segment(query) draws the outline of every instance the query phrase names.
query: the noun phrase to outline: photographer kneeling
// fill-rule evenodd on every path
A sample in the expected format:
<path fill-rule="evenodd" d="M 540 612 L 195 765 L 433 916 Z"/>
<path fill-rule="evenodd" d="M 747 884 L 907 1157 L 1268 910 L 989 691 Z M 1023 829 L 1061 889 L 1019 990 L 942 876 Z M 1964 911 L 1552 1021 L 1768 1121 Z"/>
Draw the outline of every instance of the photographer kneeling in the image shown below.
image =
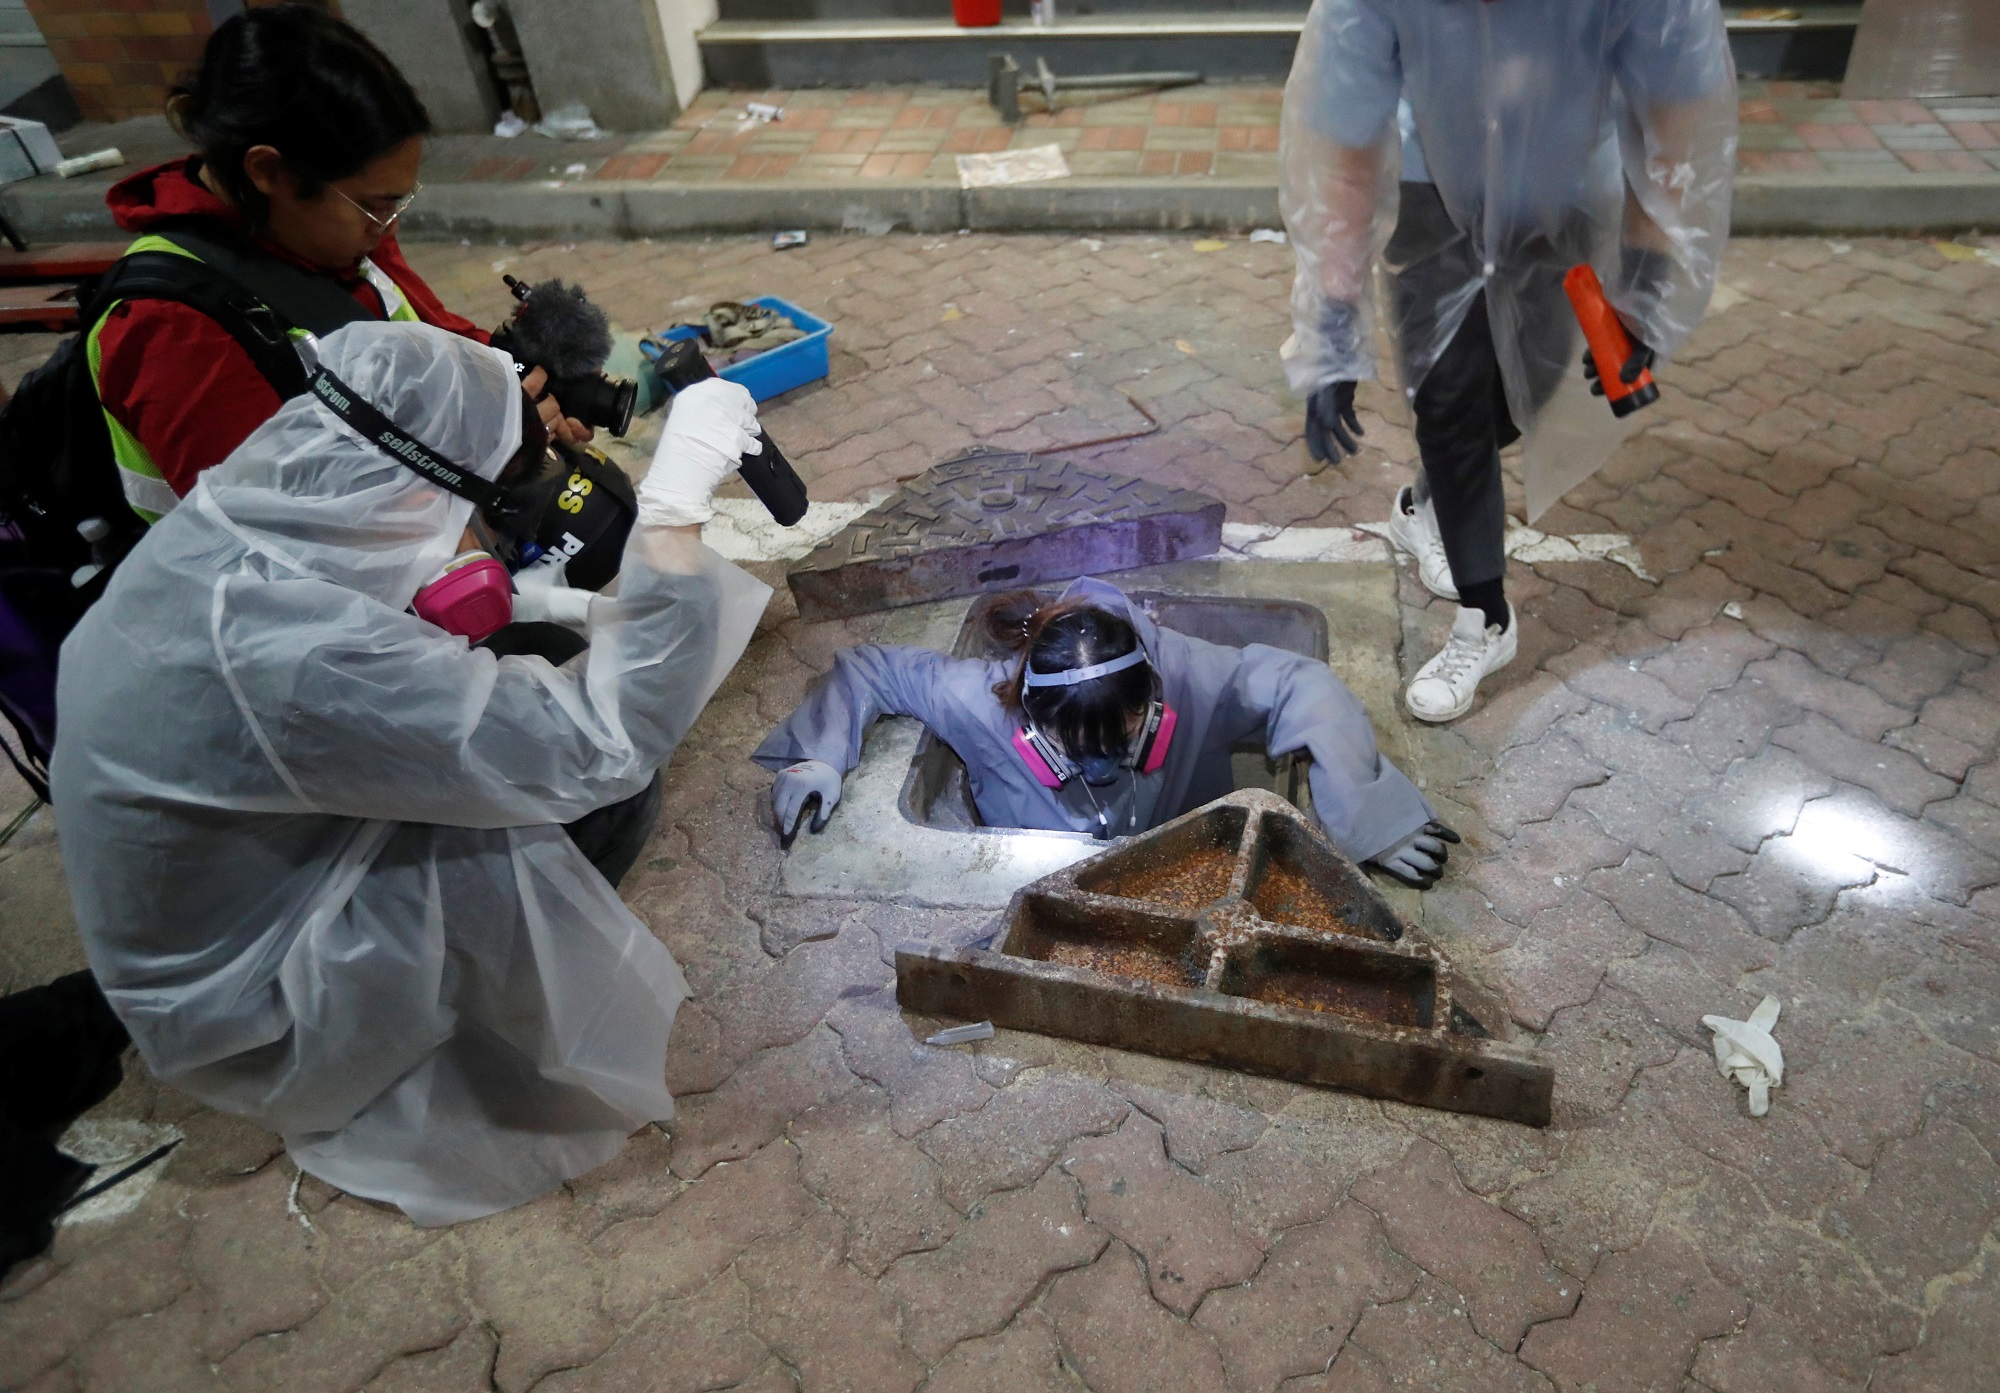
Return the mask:
<path fill-rule="evenodd" d="M 686 989 L 678 967 L 561 826 L 645 790 L 745 645 L 769 591 L 699 544 L 710 492 L 754 442 L 755 410 L 744 389 L 718 380 L 680 395 L 639 501 L 615 596 L 590 601 L 589 649 L 559 668 L 541 657 L 499 657 L 409 611 L 450 570 L 472 521 L 503 532 L 550 494 L 539 422 L 506 354 L 424 325 L 355 324 L 325 339 L 311 391 L 283 407 L 145 537 L 63 648 L 53 794 L 79 926 L 96 976 L 156 1077 L 279 1132 L 300 1167 L 348 1193 L 399 1205 L 420 1225 L 457 1222 L 521 1203 L 611 1158 L 637 1126 L 672 1115 L 662 1076 L 670 1026 Z"/>

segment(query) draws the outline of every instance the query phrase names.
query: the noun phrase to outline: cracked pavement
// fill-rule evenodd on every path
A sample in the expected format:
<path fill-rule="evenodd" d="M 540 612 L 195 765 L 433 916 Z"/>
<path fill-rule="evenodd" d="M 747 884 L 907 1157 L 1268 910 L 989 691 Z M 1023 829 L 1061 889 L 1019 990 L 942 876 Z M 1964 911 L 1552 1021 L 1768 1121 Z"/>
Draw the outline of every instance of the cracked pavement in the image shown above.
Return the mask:
<path fill-rule="evenodd" d="M 664 823 L 625 894 L 682 963 L 692 986 L 667 1067 L 681 1112 L 602 1169 L 518 1211 L 436 1232 L 297 1176 L 272 1137 L 147 1080 L 139 1065 L 96 1116 L 176 1124 L 189 1139 L 122 1216 L 70 1227 L 0 1294 L 0 1387 L 78 1390 L 916 1390 L 1551 1391 L 1968 1390 L 1991 1377 L 2000 1342 L 2000 470 L 2000 268 L 1909 241 L 1748 240 L 1731 247 L 1720 308 L 1661 378 L 1664 397 L 1608 468 L 1537 524 L 1550 534 L 1630 534 L 1654 583 L 1606 560 L 1512 565 L 1522 653 L 1457 726 L 1431 730 L 1374 710 L 1466 843 L 1437 891 L 1393 894 L 1556 1065 L 1556 1122 L 1544 1132 L 1006 1031 L 970 1048 L 931 1049 L 893 1003 L 893 947 L 976 939 L 992 915 L 782 897 L 751 746 L 843 644 L 868 639 L 880 617 L 805 626 L 782 591 L 752 648 L 670 766 Z M 1395 393 L 1364 386 L 1365 453 L 1312 477 L 1278 369 L 1290 254 L 1236 239 L 1205 253 L 1188 237 L 830 237 L 778 256 L 762 240 L 411 249 L 447 302 L 497 321 L 506 297 L 493 268 L 576 277 L 626 324 L 659 325 L 722 297 L 777 292 L 835 321 L 833 381 L 770 407 L 764 419 L 823 499 L 856 498 L 974 444 L 1031 449 L 1102 438 L 1162 426 L 1077 458 L 1224 497 L 1232 521 L 1335 526 L 1382 519 L 1415 451 Z M 80 964 L 46 812 L 0 854 L 0 988 L 20 987 Z M 1715 1070 L 1701 1014 L 1744 1015 L 1765 992 L 1780 997 L 1787 1076 L 1762 1120 Z M 1405 675 L 1436 647 L 1451 616 L 1401 568 Z M 10 383 L 50 341 L 0 343 Z"/>

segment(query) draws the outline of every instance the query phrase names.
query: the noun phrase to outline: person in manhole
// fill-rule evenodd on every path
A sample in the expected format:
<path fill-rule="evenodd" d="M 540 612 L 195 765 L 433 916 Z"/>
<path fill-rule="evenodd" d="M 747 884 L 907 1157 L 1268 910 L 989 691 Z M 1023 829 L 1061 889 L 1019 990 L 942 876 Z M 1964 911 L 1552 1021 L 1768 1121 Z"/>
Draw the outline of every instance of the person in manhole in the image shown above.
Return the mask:
<path fill-rule="evenodd" d="M 1268 645 L 1223 646 L 1161 627 L 1112 584 L 1085 577 L 1052 602 L 1014 596 L 990 611 L 990 634 L 1008 656 L 966 660 L 923 647 L 859 645 L 836 652 L 832 669 L 751 756 L 776 774 L 772 799 L 779 834 L 788 844 L 810 812 L 814 833 L 823 829 L 841 798 L 843 775 L 856 766 L 867 730 L 883 715 L 916 717 L 963 759 L 980 821 L 989 826 L 1087 832 L 1103 839 L 1146 831 L 1232 791 L 1231 749 L 1260 737 L 1269 756 L 1307 752 L 1312 809 L 1331 841 L 1345 854 L 1422 890 L 1436 884 L 1458 835 L 1439 821 L 1424 795 L 1377 748 L 1367 710 L 1325 663 Z"/>
<path fill-rule="evenodd" d="M 51 789 L 78 926 L 93 972 L 153 1074 L 207 1104 L 279 1132 L 299 1168 L 354 1196 L 395 1204 L 423 1226 L 457 1222 L 522 1203 L 610 1159 L 637 1127 L 673 1115 L 663 1076 L 671 1023 L 687 988 L 673 958 L 616 894 L 658 809 L 655 777 L 747 642 L 770 591 L 699 543 L 712 491 L 756 444 L 750 393 L 718 379 L 678 395 L 623 547 L 617 598 L 591 602 L 586 651 L 561 664 L 474 647 L 509 595 L 504 569 L 465 550 L 484 533 L 526 535 L 588 482 L 546 464 L 542 423 L 507 354 L 423 324 L 358 323 L 323 339 L 315 377 L 146 535 L 64 645 Z"/>
<path fill-rule="evenodd" d="M 1414 484 L 1397 493 L 1388 530 L 1433 594 L 1459 604 L 1447 645 L 1421 668 L 1405 693 L 1409 711 L 1425 721 L 1451 721 L 1471 709 L 1481 679 L 1515 658 L 1518 622 L 1504 591 L 1506 508 L 1499 451 L 1519 438 L 1529 521 L 1604 463 L 1624 435 L 1582 355 L 1579 325 L 1563 285 L 1573 267 L 1592 265 L 1631 343 L 1626 361 L 1610 365 L 1623 387 L 1685 342 L 1706 310 L 1727 239 L 1738 123 L 1734 68 L 1718 0 L 1316 0 L 1303 30 L 1283 100 L 1280 205 L 1296 258 L 1291 335 L 1280 352 L 1291 389 L 1307 401 L 1307 452 L 1320 467 L 1357 451 L 1356 383 L 1376 377 L 1370 282 L 1378 262 L 1421 463 Z"/>

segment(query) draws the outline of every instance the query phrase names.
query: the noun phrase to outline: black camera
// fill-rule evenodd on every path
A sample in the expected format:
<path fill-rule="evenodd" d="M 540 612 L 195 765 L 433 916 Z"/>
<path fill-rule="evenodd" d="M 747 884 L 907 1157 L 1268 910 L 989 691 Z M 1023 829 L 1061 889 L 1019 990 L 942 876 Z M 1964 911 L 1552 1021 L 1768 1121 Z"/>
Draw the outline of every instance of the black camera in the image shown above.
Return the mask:
<path fill-rule="evenodd" d="M 509 275 L 503 278 L 519 304 L 513 319 L 492 334 L 493 346 L 510 353 L 523 377 L 537 365 L 547 372 L 546 390 L 558 400 L 565 415 L 620 437 L 627 433 L 637 401 L 637 383 L 607 377 L 600 371 L 614 346 L 609 321 L 603 311 L 590 302 L 581 290 L 554 279 L 532 287 Z"/>

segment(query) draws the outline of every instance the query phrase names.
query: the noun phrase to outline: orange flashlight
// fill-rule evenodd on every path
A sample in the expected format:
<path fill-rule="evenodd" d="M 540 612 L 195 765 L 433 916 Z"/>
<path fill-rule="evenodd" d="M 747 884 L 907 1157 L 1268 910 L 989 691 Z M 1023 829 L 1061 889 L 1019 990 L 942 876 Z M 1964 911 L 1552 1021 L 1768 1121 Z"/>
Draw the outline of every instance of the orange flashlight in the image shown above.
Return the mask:
<path fill-rule="evenodd" d="M 1632 341 L 1604 294 L 1600 281 L 1589 264 L 1574 266 L 1565 276 L 1564 287 L 1583 332 L 1597 368 L 1598 380 L 1615 416 L 1622 418 L 1656 401 L 1660 393 L 1649 371 L 1642 369 L 1636 380 L 1627 384 L 1620 375 L 1633 352 Z"/>

